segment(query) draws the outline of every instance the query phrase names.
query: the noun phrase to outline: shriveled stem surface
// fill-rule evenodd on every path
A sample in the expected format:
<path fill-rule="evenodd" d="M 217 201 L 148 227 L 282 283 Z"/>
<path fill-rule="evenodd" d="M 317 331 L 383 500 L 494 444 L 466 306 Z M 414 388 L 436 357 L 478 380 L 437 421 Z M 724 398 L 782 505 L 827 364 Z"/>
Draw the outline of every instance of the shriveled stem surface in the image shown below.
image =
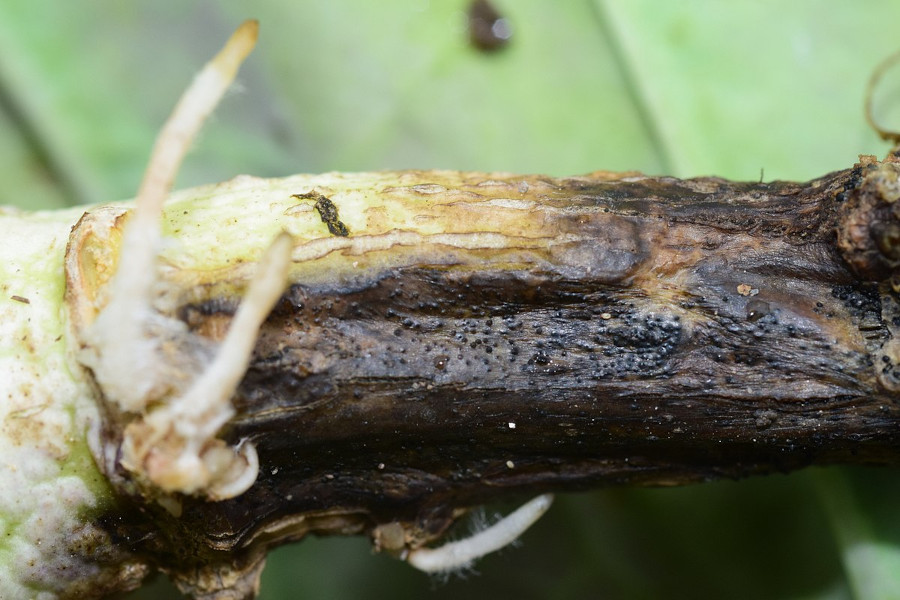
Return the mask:
<path fill-rule="evenodd" d="M 900 411 L 896 399 L 894 332 L 900 313 L 890 281 L 895 266 L 897 165 L 865 158 L 858 166 L 806 183 L 735 183 L 712 178 L 688 180 L 602 173 L 571 179 L 439 172 L 418 172 L 300 177 L 274 181 L 240 179 L 196 202 L 183 194 L 167 207 L 168 226 L 181 245 L 164 253 L 162 276 L 182 291 L 159 302 L 162 309 L 182 319 L 199 339 L 222 340 L 247 277 L 243 254 L 256 251 L 272 230 L 287 229 L 294 237 L 292 285 L 262 329 L 251 366 L 234 401 L 238 412 L 225 433 L 230 440 L 253 439 L 262 466 L 256 484 L 239 498 L 214 503 L 185 497 L 180 518 L 173 518 L 151 500 L 144 501 L 114 461 L 119 414 L 108 416 L 106 466 L 116 485 L 134 498 L 143 511 L 116 525 L 123 531 L 154 530 L 132 546 L 186 581 L 213 567 L 251 569 L 267 546 L 314 533 L 369 534 L 385 550 L 412 549 L 440 535 L 464 507 L 500 498 L 605 485 L 673 485 L 833 463 L 900 464 Z M 225 236 L 207 217 L 239 210 L 246 225 L 239 239 L 210 249 L 200 223 Z M 71 294 L 70 307 L 78 320 L 91 312 L 101 280 Z M 78 253 L 92 241 L 76 228 L 68 259 L 70 287 L 80 283 Z M 80 228 L 118 227 L 116 219 L 87 216 Z M 399 522 L 403 536 L 385 536 Z"/>

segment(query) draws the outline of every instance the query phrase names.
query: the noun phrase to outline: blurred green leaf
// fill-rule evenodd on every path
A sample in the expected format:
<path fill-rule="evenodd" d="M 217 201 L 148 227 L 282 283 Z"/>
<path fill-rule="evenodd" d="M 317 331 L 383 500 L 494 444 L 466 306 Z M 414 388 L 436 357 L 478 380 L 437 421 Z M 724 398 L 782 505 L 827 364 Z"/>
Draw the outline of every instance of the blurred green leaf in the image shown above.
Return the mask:
<path fill-rule="evenodd" d="M 855 496 L 851 482 L 839 470 L 816 472 L 815 481 L 839 545 L 851 588 L 855 598 L 869 600 L 894 600 L 900 597 L 900 546 L 896 532 L 897 526 L 893 502 L 889 502 L 889 514 L 881 516 L 873 505 L 865 512 Z M 884 485 L 878 485 L 878 491 L 882 501 L 891 496 Z M 886 527 L 882 526 L 876 531 L 872 524 L 880 522 L 891 524 Z"/>
<path fill-rule="evenodd" d="M 466 0 L 296 1 L 123 3 L 115 0 L 89 0 L 77 3 L 3 0 L 0 13 L 0 201 L 34 209 L 133 196 L 158 128 L 193 74 L 244 17 L 260 18 L 262 41 L 240 74 L 241 89 L 227 97 L 178 176 L 182 187 L 245 173 L 268 176 L 317 171 L 431 167 L 571 174 L 599 170 L 639 170 L 683 176 L 713 174 L 740 179 L 807 178 L 852 165 L 859 153 L 882 154 L 886 151 L 861 116 L 866 81 L 876 63 L 896 49 L 900 2 L 881 0 L 853 3 L 838 0 L 748 1 L 494 0 L 514 28 L 510 46 L 492 55 L 475 49 L 466 39 Z M 895 565 L 900 529 L 893 507 L 900 487 L 895 472 L 851 471 L 847 485 L 804 474 L 668 490 L 616 490 L 566 498 L 526 537 L 524 547 L 489 558 L 478 566 L 483 575 L 441 585 L 389 558 L 371 555 L 366 540 L 312 540 L 274 553 L 264 577 L 262 600 L 303 597 L 638 598 L 878 598 L 859 583 L 869 566 Z M 173 592 L 161 584 L 140 596 L 158 598 Z"/>

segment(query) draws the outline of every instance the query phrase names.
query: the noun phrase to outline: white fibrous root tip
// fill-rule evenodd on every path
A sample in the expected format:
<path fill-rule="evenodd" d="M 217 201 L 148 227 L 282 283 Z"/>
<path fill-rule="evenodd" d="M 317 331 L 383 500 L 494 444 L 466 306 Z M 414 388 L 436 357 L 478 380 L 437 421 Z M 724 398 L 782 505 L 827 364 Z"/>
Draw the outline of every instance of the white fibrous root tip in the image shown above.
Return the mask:
<path fill-rule="evenodd" d="M 448 543 L 437 548 L 420 548 L 409 552 L 406 558 L 407 562 L 418 569 L 430 573 L 448 572 L 468 568 L 475 560 L 511 544 L 542 516 L 552 504 L 553 494 L 544 494 L 529 501 L 493 525 L 464 539 Z"/>
<path fill-rule="evenodd" d="M 238 454 L 238 459 L 229 461 L 228 466 L 229 470 L 224 472 L 220 478 L 207 489 L 206 494 L 209 499 L 216 501 L 228 499 L 241 495 L 254 484 L 259 472 L 259 461 L 256 449 L 252 442 L 244 440 L 233 449 Z"/>
<path fill-rule="evenodd" d="M 291 261 L 292 238 L 286 234 L 278 236 L 262 259 L 222 344 L 212 360 L 203 349 L 209 344 L 192 338 L 184 323 L 155 309 L 153 293 L 158 293 L 157 255 L 161 242 L 162 208 L 186 152 L 207 116 L 211 113 L 235 77 L 238 68 L 256 44 L 259 23 L 251 20 L 241 25 L 218 54 L 198 74 L 182 96 L 157 138 L 133 210 L 123 232 L 117 268 L 109 288 L 108 301 L 83 336 L 84 348 L 78 359 L 92 371 L 106 402 L 113 404 L 128 422 L 122 435 L 120 463 L 140 480 L 162 494 L 185 493 L 220 500 L 240 495 L 254 483 L 258 472 L 258 456 L 252 443 L 245 440 L 233 448 L 215 436 L 235 413 L 230 401 L 248 366 L 259 329 L 284 290 Z"/>
<path fill-rule="evenodd" d="M 210 64 L 219 71 L 225 80 L 232 81 L 236 75 L 238 69 L 253 49 L 258 39 L 259 25 L 257 20 L 251 19 L 243 22 L 231 36 L 223 48 L 213 59 Z"/>

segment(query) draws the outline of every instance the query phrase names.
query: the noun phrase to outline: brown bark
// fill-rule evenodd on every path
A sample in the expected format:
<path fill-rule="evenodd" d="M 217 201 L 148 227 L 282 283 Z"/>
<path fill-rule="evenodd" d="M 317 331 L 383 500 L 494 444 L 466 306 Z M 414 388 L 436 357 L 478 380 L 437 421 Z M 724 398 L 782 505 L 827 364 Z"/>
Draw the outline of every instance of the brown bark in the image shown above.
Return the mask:
<path fill-rule="evenodd" d="M 900 258 L 900 230 L 895 219 L 898 164 L 865 158 L 855 167 L 806 183 L 736 183 L 723 180 L 601 175 L 559 180 L 532 178 L 530 193 L 548 208 L 541 225 L 556 238 L 573 240 L 544 248 L 508 246 L 493 250 L 390 248 L 382 252 L 408 255 L 400 262 L 374 261 L 361 271 L 292 285 L 263 328 L 253 362 L 235 400 L 238 411 L 226 438 L 255 440 L 262 468 L 256 484 L 241 497 L 217 503 L 187 498 L 180 519 L 137 497 L 129 517 L 110 523 L 111 530 L 130 536 L 132 549 L 157 556 L 164 567 L 187 579 L 193 566 L 214 562 L 254 564 L 266 547 L 310 534 L 371 534 L 383 548 L 398 550 L 384 526 L 401 523 L 404 546 L 415 547 L 440 535 L 465 507 L 503 498 L 608 485 L 674 485 L 795 469 L 814 464 L 900 464 L 900 416 L 896 340 L 900 308 L 890 277 Z M 184 303 L 177 313 L 199 335 L 219 339 L 236 306 L 230 297 L 208 297 Z M 493 179 L 491 185 L 509 191 L 515 183 Z"/>

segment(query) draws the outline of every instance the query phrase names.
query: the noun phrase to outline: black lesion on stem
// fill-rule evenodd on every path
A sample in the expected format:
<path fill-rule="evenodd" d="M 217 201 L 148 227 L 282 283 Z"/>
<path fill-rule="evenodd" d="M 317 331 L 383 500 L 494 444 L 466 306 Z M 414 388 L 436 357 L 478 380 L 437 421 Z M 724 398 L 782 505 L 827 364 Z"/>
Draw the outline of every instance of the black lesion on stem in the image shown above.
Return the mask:
<path fill-rule="evenodd" d="M 179 525 L 201 531 L 220 548 L 240 546 L 278 519 L 300 514 L 317 519 L 310 529 L 322 533 L 359 533 L 393 520 L 412 521 L 435 533 L 447 525 L 452 509 L 511 496 L 612 485 L 671 485 L 835 463 L 900 464 L 900 403 L 876 381 L 877 350 L 890 336 L 878 287 L 855 274 L 835 246 L 834 224 L 844 218 L 834 208 L 851 202 L 836 196 L 858 187 L 858 171 L 846 171 L 806 184 L 733 184 L 718 180 L 675 181 L 649 178 L 621 187 L 605 183 L 574 190 L 573 202 L 620 216 L 601 220 L 590 235 L 601 255 L 614 247 L 608 226 L 626 218 L 640 259 L 620 277 L 597 277 L 594 271 L 548 262 L 539 269 L 509 269 L 482 263 L 444 267 L 416 265 L 370 272 L 351 281 L 292 285 L 262 329 L 252 364 L 233 401 L 238 413 L 225 436 L 232 440 L 253 439 L 262 465 L 257 483 L 240 498 L 212 504 L 188 500 Z M 212 300 L 184 311 L 199 332 L 206 320 L 227 319 L 234 308 Z M 340 222 L 324 196 L 311 192 L 324 221 Z M 698 238 L 707 245 L 689 247 Z"/>

